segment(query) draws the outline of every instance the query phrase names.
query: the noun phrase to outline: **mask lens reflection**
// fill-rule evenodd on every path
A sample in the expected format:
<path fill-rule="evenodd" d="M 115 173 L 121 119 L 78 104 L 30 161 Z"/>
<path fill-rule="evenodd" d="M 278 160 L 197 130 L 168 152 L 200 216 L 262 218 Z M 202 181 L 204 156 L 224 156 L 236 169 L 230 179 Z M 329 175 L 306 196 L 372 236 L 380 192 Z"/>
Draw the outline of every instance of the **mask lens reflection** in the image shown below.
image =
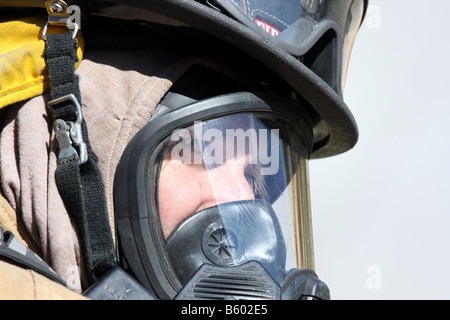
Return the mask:
<path fill-rule="evenodd" d="M 280 143 L 277 130 L 270 129 L 255 117 L 250 114 L 229 116 L 225 118 L 196 123 L 190 127 L 174 131 L 167 143 L 160 171 L 158 188 L 159 212 L 165 237 L 167 237 L 180 222 L 191 215 L 205 209 L 222 203 L 245 200 L 262 199 L 268 200 L 269 196 L 264 176 L 277 174 L 279 170 L 280 152 Z"/>
<path fill-rule="evenodd" d="M 308 154 L 307 137 L 287 119 L 264 113 L 240 113 L 197 122 L 188 127 L 174 131 L 161 142 L 154 169 L 157 173 L 155 195 L 159 220 L 172 265 L 180 273 L 187 275 L 182 277 L 186 282 L 199 266 L 205 263 L 220 265 L 239 265 L 251 261 L 258 261 L 279 282 L 291 268 L 313 268 L 312 239 L 310 221 L 307 161 Z M 230 253 L 229 260 L 214 261 L 216 251 L 207 254 L 206 247 L 225 253 Z"/>

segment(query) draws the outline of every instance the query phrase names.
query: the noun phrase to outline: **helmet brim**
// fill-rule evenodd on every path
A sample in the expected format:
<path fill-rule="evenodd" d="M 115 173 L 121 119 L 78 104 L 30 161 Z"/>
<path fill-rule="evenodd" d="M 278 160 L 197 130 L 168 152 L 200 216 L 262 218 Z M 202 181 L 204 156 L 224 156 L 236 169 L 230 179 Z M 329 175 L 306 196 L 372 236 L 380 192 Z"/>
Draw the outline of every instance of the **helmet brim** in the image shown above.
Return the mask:
<path fill-rule="evenodd" d="M 358 141 L 358 129 L 354 117 L 341 96 L 335 91 L 322 79 L 297 59 L 268 40 L 239 22 L 215 10 L 195 1 L 179 0 L 149 1 L 139 0 L 127 0 L 126 5 L 155 13 L 161 16 L 166 16 L 183 24 L 206 32 L 243 50 L 249 55 L 265 65 L 284 80 L 288 84 L 317 112 L 326 128 L 328 135 L 316 143 L 311 158 L 325 158 L 343 153 L 353 148 Z M 121 0 L 109 1 L 118 4 L 126 4 Z"/>

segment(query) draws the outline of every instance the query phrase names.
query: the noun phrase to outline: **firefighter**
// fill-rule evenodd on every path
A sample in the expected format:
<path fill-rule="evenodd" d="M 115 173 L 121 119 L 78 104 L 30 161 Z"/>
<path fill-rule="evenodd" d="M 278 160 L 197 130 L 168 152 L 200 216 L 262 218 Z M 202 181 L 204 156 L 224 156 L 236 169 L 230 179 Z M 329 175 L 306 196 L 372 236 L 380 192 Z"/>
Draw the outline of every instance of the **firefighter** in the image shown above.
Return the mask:
<path fill-rule="evenodd" d="M 188 0 L 130 1 L 87 1 L 36 0 L 32 1 L 1 1 L 0 105 L 1 109 L 0 164 L 2 204 L 0 218 L 0 258 L 2 298 L 70 299 L 330 299 L 329 289 L 315 274 L 309 190 L 308 161 L 333 156 L 349 151 L 356 144 L 358 133 L 356 123 L 342 96 L 352 46 L 368 5 L 365 0 L 249 1 L 213 0 L 206 2 Z M 32 282 L 43 285 L 31 291 Z"/>

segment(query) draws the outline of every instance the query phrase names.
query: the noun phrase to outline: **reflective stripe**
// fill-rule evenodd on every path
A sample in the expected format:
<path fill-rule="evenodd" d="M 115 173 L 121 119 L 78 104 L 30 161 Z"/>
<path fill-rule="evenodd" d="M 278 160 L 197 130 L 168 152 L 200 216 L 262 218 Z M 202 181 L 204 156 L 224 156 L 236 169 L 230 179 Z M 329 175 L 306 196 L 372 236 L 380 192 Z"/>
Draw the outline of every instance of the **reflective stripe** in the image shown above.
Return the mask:
<path fill-rule="evenodd" d="M 0 227 L 0 259 L 15 263 L 23 267 L 31 269 L 53 280 L 65 285 L 65 283 L 56 273 L 53 269 L 44 262 L 41 258 L 28 248 L 9 231 L 5 232 Z"/>

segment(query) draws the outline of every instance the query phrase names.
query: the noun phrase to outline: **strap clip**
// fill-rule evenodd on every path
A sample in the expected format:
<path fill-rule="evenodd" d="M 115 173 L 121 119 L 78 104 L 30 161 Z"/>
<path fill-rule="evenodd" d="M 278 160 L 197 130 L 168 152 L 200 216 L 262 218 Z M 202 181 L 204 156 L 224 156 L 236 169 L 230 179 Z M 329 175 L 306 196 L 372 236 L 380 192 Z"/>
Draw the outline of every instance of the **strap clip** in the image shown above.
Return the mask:
<path fill-rule="evenodd" d="M 72 38 L 75 39 L 79 29 L 80 29 L 80 22 L 78 21 L 80 16 L 80 9 L 77 5 L 73 5 L 69 6 L 65 1 L 61 0 L 48 0 L 44 3 L 48 14 L 48 19 L 42 31 L 42 38 L 47 41 L 47 29 L 49 25 L 54 26 L 64 26 L 69 29 L 73 30 L 73 34 Z M 75 11 L 75 19 L 71 16 L 73 11 Z"/>
<path fill-rule="evenodd" d="M 65 121 L 62 119 L 57 119 L 54 123 L 53 127 L 60 150 L 58 156 L 58 164 L 64 164 L 74 160 L 78 160 L 80 165 L 84 163 L 88 160 L 87 148 L 82 136 L 81 124 L 83 120 L 81 110 L 81 106 L 76 98 L 73 94 L 69 94 L 62 97 L 49 101 L 47 106 L 52 107 L 60 103 L 67 101 L 71 101 L 76 108 L 75 114 L 77 119 L 75 122 L 69 121 Z M 78 148 L 78 152 L 73 146 L 74 145 Z"/>

